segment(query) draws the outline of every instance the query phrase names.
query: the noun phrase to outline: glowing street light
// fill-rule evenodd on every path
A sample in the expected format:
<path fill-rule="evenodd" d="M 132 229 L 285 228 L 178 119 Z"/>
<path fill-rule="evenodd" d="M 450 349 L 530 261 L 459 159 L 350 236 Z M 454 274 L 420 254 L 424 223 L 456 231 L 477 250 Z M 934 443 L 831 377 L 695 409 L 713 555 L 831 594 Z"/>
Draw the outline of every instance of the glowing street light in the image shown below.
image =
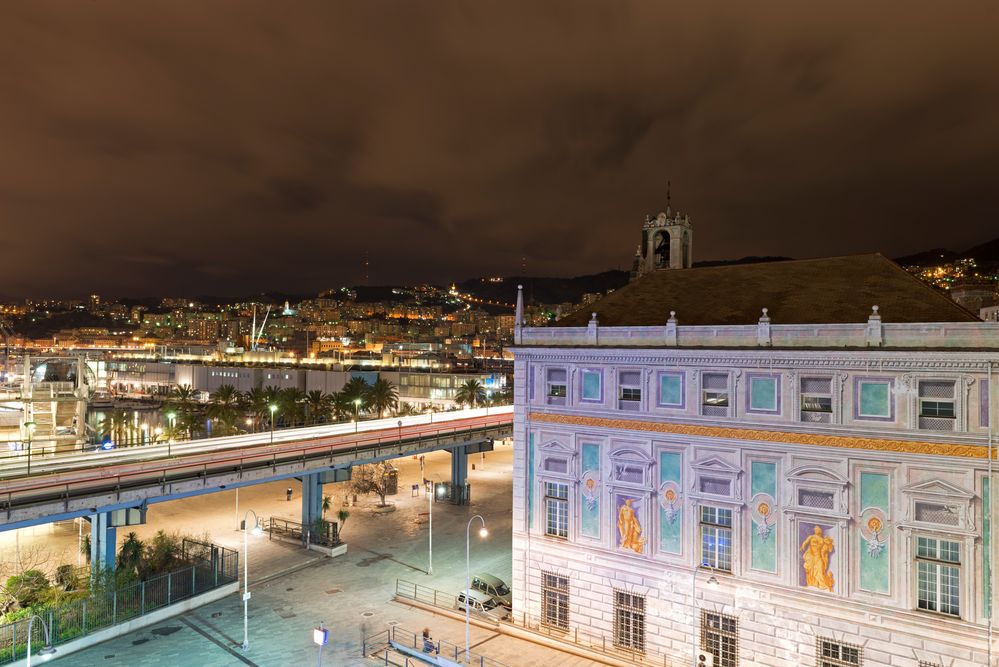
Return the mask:
<path fill-rule="evenodd" d="M 469 651 L 470 633 L 469 628 L 469 617 L 471 600 L 469 599 L 470 593 L 470 535 L 469 533 L 472 522 L 477 518 L 481 523 L 481 527 L 479 531 L 479 537 L 483 539 L 489 535 L 485 525 L 484 518 L 480 515 L 475 515 L 469 521 L 466 528 L 466 573 L 465 604 L 465 662 L 468 663 L 470 654 Z"/>
<path fill-rule="evenodd" d="M 37 425 L 34 421 L 29 421 L 24 423 L 24 427 L 27 435 L 27 475 L 30 475 L 31 451 L 32 439 L 33 433 Z"/>
<path fill-rule="evenodd" d="M 260 520 L 256 513 L 251 509 L 245 513 L 242 527 L 244 532 L 244 592 L 243 596 L 244 608 L 244 639 L 241 646 L 244 651 L 248 649 L 249 644 L 248 639 L 248 602 L 251 596 L 248 590 L 248 535 L 252 534 L 256 537 L 262 535 L 263 532 Z M 248 518 L 251 513 L 254 517 L 255 523 L 252 529 L 248 531 L 246 530 Z"/>
<path fill-rule="evenodd" d="M 275 414 L 278 408 L 278 405 L 272 403 L 269 406 L 271 426 L 271 431 L 270 442 L 273 443 L 274 432 Z"/>

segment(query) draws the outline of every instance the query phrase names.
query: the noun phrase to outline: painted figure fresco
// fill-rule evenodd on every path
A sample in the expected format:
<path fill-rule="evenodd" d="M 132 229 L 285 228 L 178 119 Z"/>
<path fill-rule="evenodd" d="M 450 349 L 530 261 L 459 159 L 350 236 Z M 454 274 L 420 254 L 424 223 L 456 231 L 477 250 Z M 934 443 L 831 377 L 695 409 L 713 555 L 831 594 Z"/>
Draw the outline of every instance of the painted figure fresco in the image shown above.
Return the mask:
<path fill-rule="evenodd" d="M 814 587 L 824 590 L 832 591 L 835 584 L 833 575 L 830 569 L 830 557 L 835 547 L 833 539 L 825 535 L 821 526 L 815 525 L 812 534 L 805 538 L 801 545 L 800 550 L 802 556 L 805 579 L 805 586 Z"/>
<path fill-rule="evenodd" d="M 617 525 L 620 539 L 619 546 L 624 549 L 628 549 L 638 553 L 643 553 L 646 539 L 642 536 L 642 528 L 634 507 L 635 500 L 631 498 L 626 498 L 619 506 Z"/>

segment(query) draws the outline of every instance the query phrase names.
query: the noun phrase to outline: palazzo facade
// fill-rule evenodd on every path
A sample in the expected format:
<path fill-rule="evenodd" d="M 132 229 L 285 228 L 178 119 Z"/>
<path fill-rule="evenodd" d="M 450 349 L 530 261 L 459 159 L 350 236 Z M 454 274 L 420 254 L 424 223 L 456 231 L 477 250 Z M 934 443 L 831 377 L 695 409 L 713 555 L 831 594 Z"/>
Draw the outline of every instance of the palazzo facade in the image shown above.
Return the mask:
<path fill-rule="evenodd" d="M 989 664 L 990 612 L 993 601 L 989 457 L 999 394 L 999 324 L 981 321 L 878 255 L 656 272 L 639 278 L 582 313 L 546 328 L 515 327 L 514 606 L 516 621 L 649 663 L 690 665 L 700 652 L 717 667 L 812 665 L 820 667 L 975 667 Z"/>

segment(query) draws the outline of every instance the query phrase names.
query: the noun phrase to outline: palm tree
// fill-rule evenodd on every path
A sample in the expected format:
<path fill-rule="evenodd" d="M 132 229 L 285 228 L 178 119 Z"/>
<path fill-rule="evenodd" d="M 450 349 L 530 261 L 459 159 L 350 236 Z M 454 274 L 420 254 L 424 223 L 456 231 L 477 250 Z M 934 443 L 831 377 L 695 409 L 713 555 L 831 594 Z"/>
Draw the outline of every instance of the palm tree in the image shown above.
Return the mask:
<path fill-rule="evenodd" d="M 245 408 L 251 416 L 254 422 L 255 428 L 259 428 L 260 424 L 269 414 L 269 401 L 268 396 L 264 389 L 255 387 L 244 394 L 244 402 Z"/>
<path fill-rule="evenodd" d="M 349 408 L 348 414 L 352 416 L 354 420 L 359 420 L 361 412 L 369 410 L 368 401 L 370 386 L 366 381 L 359 377 L 354 377 L 345 384 L 340 393 L 343 400 Z"/>
<path fill-rule="evenodd" d="M 128 413 L 123 409 L 114 409 L 105 414 L 100 424 L 101 434 L 103 438 L 109 438 L 111 442 L 118 446 L 126 445 L 126 432 L 129 426 Z"/>
<path fill-rule="evenodd" d="M 390 410 L 394 410 L 398 404 L 398 390 L 393 384 L 383 379 L 379 378 L 370 388 L 367 393 L 367 402 L 370 409 L 376 411 L 379 419 L 383 417 L 385 411 Z"/>
<path fill-rule="evenodd" d="M 459 405 L 463 404 L 467 404 L 469 408 L 473 408 L 477 404 L 484 404 L 486 395 L 485 389 L 478 379 L 471 379 L 464 382 L 458 389 L 455 395 L 455 400 Z"/>
<path fill-rule="evenodd" d="M 195 432 L 201 430 L 200 417 L 198 413 L 196 401 L 197 393 L 191 386 L 186 384 L 175 387 L 170 396 L 167 403 L 167 408 L 176 413 L 176 422 L 178 427 L 187 433 L 188 438 L 192 437 Z M 174 431 L 179 430 L 174 427 Z"/>
<path fill-rule="evenodd" d="M 343 392 L 334 392 L 329 395 L 335 421 L 346 421 L 352 418 L 354 411 L 354 405 L 349 397 Z"/>
<path fill-rule="evenodd" d="M 358 377 L 354 377 L 346 383 L 340 392 L 350 406 L 351 413 L 356 417 L 360 411 L 367 409 L 367 399 L 370 386 L 363 378 Z M 355 401 L 360 400 L 359 406 Z"/>
<path fill-rule="evenodd" d="M 221 425 L 222 434 L 227 435 L 236 431 L 236 423 L 239 417 L 240 411 L 241 393 L 232 385 L 224 384 L 210 395 L 210 403 L 206 414 Z"/>
<path fill-rule="evenodd" d="M 305 405 L 306 395 L 301 389 L 291 387 L 280 390 L 278 402 L 280 408 L 280 412 L 284 415 L 286 425 L 293 426 L 305 422 Z"/>
<path fill-rule="evenodd" d="M 418 409 L 412 404 L 407 402 L 401 402 L 398 407 L 395 414 L 399 417 L 414 416 L 420 413 Z"/>
<path fill-rule="evenodd" d="M 145 547 L 144 543 L 138 538 L 136 532 L 129 532 L 126 538 L 123 542 L 119 550 L 116 566 L 117 571 L 136 576 L 141 575 L 142 559 Z"/>
<path fill-rule="evenodd" d="M 264 414 L 268 416 L 271 420 L 275 420 L 279 414 L 281 414 L 282 405 L 281 392 L 280 388 L 272 386 L 268 386 L 263 389 L 263 394 L 266 400 L 264 410 Z M 277 410 L 273 412 L 270 410 L 271 406 L 276 406 Z"/>
<path fill-rule="evenodd" d="M 328 419 L 332 406 L 331 400 L 329 395 L 320 390 L 312 390 L 307 393 L 305 399 L 305 404 L 307 415 L 307 423 L 314 424 Z"/>

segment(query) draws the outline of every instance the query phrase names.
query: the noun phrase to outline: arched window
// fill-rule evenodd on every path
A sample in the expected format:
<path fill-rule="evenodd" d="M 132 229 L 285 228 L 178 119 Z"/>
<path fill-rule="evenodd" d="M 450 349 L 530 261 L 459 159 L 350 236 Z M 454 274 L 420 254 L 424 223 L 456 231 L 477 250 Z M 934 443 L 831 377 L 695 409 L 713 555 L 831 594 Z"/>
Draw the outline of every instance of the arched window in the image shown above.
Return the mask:
<path fill-rule="evenodd" d="M 657 267 L 669 266 L 670 262 L 670 237 L 667 231 L 661 231 L 657 233 L 654 247 L 655 257 L 655 263 Z"/>

